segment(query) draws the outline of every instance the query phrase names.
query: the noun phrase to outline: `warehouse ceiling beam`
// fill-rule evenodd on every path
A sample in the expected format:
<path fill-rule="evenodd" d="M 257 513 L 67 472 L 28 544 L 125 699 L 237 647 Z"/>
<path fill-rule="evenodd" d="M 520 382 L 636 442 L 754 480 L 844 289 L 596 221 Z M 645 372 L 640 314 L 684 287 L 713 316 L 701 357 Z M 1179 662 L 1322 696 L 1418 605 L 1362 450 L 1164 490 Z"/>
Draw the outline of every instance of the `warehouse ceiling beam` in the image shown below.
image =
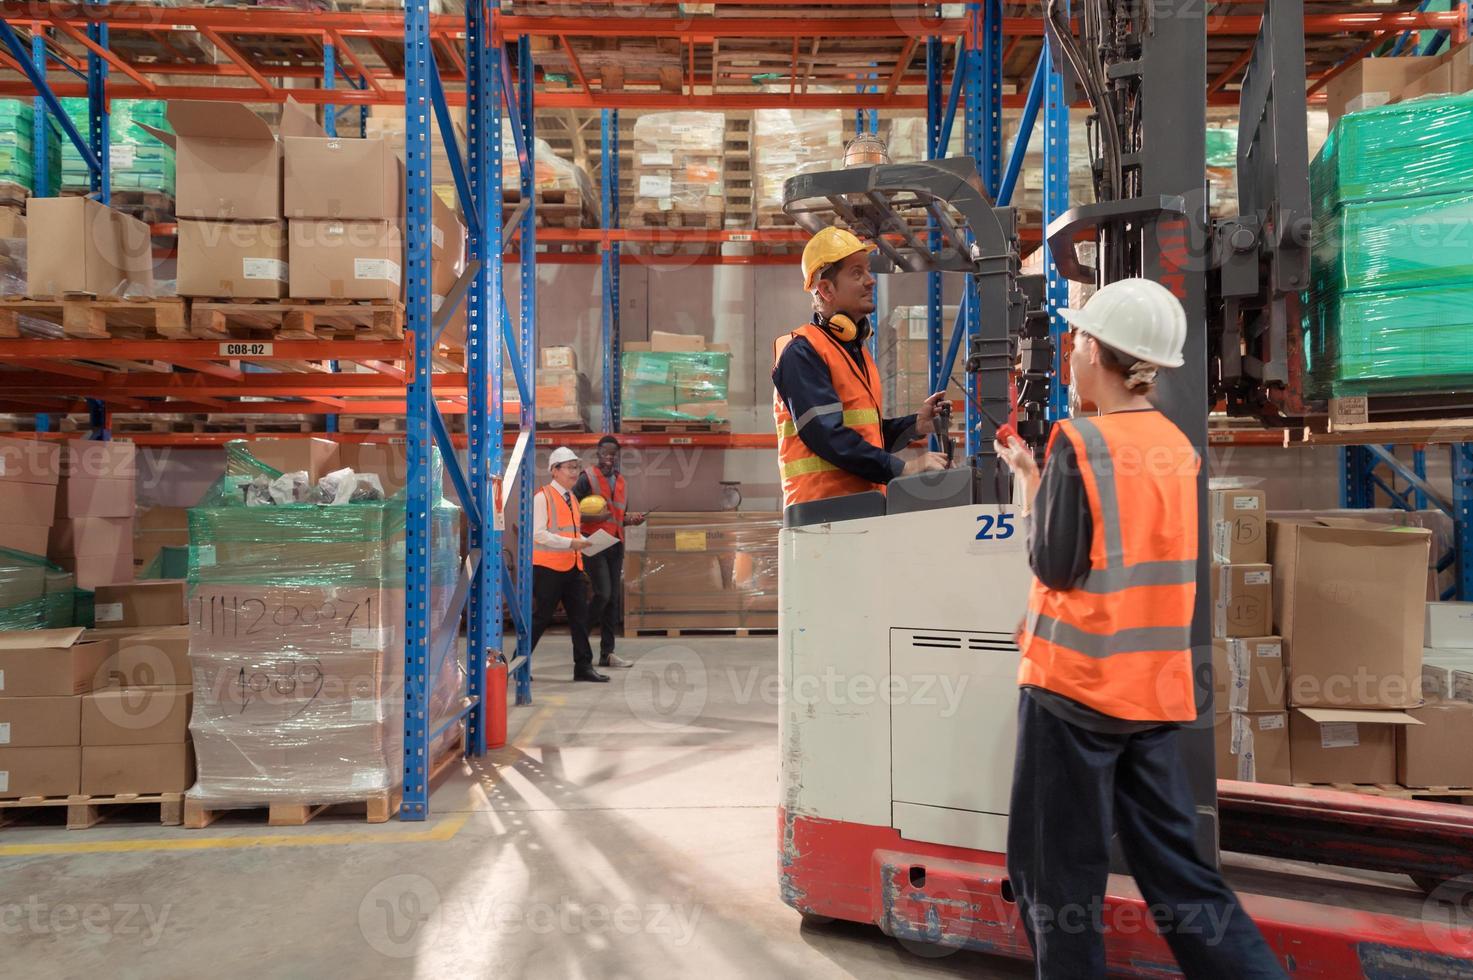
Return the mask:
<path fill-rule="evenodd" d="M 346 58 L 353 66 L 357 73 L 377 95 L 384 98 L 388 94 L 380 83 L 376 75 L 367 68 L 358 54 L 343 36 L 341 32 L 335 29 L 329 29 L 326 34 L 331 38 L 338 53 Z"/>
<path fill-rule="evenodd" d="M 1210 96 L 1223 88 L 1239 75 L 1251 59 L 1254 52 L 1254 47 L 1248 47 L 1236 58 L 1230 66 L 1209 83 L 1206 93 Z"/>
<path fill-rule="evenodd" d="M 886 97 L 894 97 L 903 77 L 909 68 L 918 45 L 919 39 L 914 36 L 907 39 L 897 62 L 886 89 Z"/>

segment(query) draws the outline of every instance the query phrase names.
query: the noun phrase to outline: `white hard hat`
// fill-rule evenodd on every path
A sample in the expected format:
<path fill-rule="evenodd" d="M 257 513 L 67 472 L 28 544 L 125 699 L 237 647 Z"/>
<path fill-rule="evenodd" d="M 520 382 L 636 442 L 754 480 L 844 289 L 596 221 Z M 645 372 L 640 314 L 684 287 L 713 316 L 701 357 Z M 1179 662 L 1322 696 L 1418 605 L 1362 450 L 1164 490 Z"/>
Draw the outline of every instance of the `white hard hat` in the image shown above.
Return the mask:
<path fill-rule="evenodd" d="M 579 457 L 572 449 L 565 446 L 561 446 L 553 450 L 549 458 L 549 469 L 564 463 L 578 461 Z"/>
<path fill-rule="evenodd" d="M 1141 278 L 1127 278 L 1108 284 L 1097 291 L 1081 309 L 1059 308 L 1058 313 L 1068 323 L 1107 346 L 1135 359 L 1163 367 L 1180 367 L 1184 362 L 1182 350 L 1186 335 L 1186 316 L 1181 303 L 1167 288 L 1153 281 Z"/>

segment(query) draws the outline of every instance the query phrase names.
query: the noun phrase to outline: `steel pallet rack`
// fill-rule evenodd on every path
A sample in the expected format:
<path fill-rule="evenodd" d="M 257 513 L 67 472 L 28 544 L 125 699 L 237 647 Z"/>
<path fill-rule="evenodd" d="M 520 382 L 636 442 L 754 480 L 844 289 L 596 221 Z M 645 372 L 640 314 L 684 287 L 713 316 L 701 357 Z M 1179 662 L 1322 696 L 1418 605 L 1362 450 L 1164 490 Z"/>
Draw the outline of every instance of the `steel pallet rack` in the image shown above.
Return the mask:
<path fill-rule="evenodd" d="M 268 357 L 278 371 L 250 371 L 210 340 L 0 340 L 0 363 L 33 372 L 0 398 L 4 408 L 49 413 L 90 408 L 102 429 L 110 409 L 197 411 L 225 411 L 241 395 L 290 400 L 252 403 L 252 412 L 341 411 L 348 402 L 364 413 L 405 414 L 410 455 L 409 635 L 406 657 L 406 819 L 426 816 L 427 749 L 436 734 L 425 712 L 430 662 L 445 653 L 445 634 L 423 618 L 428 596 L 428 467 L 432 445 L 441 448 L 472 526 L 467 572 L 453 612 L 466 614 L 469 655 L 468 753 L 484 751 L 484 667 L 502 652 L 500 609 L 511 611 L 518 643 L 509 653 L 519 704 L 531 701 L 528 645 L 530 617 L 530 538 L 523 540 L 510 568 L 501 561 L 504 508 L 528 516 L 536 429 L 536 263 L 571 262 L 600 264 L 605 427 L 619 428 L 619 269 L 628 262 L 660 263 L 661 257 L 624 251 L 625 243 L 754 244 L 758 254 L 679 256 L 684 264 L 790 264 L 792 257 L 764 254 L 760 246 L 803 240 L 790 230 L 624 229 L 619 222 L 617 137 L 619 109 L 800 107 L 851 110 L 871 129 L 880 110 L 925 111 L 928 156 L 942 155 L 960 107 L 965 141 L 990 194 L 1010 202 L 1040 110 L 1043 116 L 1044 223 L 1068 207 L 1069 106 L 1043 39 L 1041 7 L 1005 15 L 1000 0 L 967 3 L 960 17 L 945 17 L 939 1 L 852 0 L 844 6 L 875 8 L 873 17 L 783 17 L 782 0 L 717 0 L 715 13 L 689 16 L 672 0 L 653 0 L 639 19 L 621 16 L 611 1 L 606 14 L 562 17 L 540 0 L 516 0 L 510 13 L 471 3 L 464 17 L 429 14 L 427 0 L 410 0 L 404 12 L 300 12 L 254 9 L 0 0 L 1 95 L 37 95 L 90 165 L 96 194 L 107 195 L 106 105 L 109 98 L 190 98 L 270 103 L 292 98 L 329 107 L 329 127 L 342 106 L 405 105 L 408 165 L 408 340 L 275 343 Z M 502 202 L 502 117 L 508 118 L 517 149 L 522 200 L 531 200 L 538 108 L 600 109 L 602 227 L 595 229 L 539 229 L 531 206 L 509 226 Z M 1467 8 L 1440 12 L 1367 3 L 1346 11 L 1305 16 L 1311 95 L 1388 40 L 1424 29 L 1461 40 L 1468 36 Z M 467 223 L 469 271 L 438 315 L 429 310 L 427 218 L 432 124 L 439 127 Z M 594 83 L 570 41 L 587 38 L 676 38 L 680 91 L 619 90 Z M 1230 14 L 1209 19 L 1210 100 L 1235 105 L 1231 86 L 1246 64 L 1258 16 Z M 927 305 L 931 372 L 937 383 L 950 376 L 961 340 L 977 329 L 978 305 L 964 296 L 949 349 L 943 351 L 939 286 L 931 285 Z M 777 52 L 794 81 L 787 94 L 757 91 L 753 72 L 719 49 L 747 44 Z M 1467 501 L 1473 498 L 1473 458 L 1462 443 L 1453 450 L 1460 553 L 1473 554 Z M 435 355 L 435 337 L 462 300 L 469 320 L 465 365 L 446 364 Z M 819 46 L 869 41 L 878 53 L 867 71 L 846 73 L 842 56 L 824 62 Z M 556 43 L 577 85 L 556 86 L 533 58 L 533 38 Z M 679 436 L 685 445 L 766 450 L 776 443 L 771 434 Z M 119 374 L 89 364 L 104 355 L 113 361 L 165 361 L 183 370 L 149 376 Z M 87 137 L 71 128 L 55 99 L 86 94 L 91 110 Z M 355 362 L 373 373 L 282 370 L 280 361 Z M 515 262 L 524 297 L 515 324 L 505 298 L 504 262 Z M 515 428 L 508 424 L 502 369 L 508 357 L 520 396 Z M 1291 444 L 1270 433 L 1226 429 L 1213 442 Z M 208 444 L 221 435 L 139 435 L 139 443 Z M 1022 125 L 1004 156 L 1002 109 L 1021 109 Z M 1067 286 L 1049 261 L 1049 307 L 1066 303 Z M 822 70 L 853 84 L 831 92 L 808 89 Z M 594 245 L 596 252 L 538 253 L 537 242 Z M 467 108 L 465 159 L 448 109 Z M 443 416 L 465 414 L 465 434 L 451 436 Z M 671 436 L 627 435 L 634 445 L 670 444 Z M 968 433 L 976 432 L 975 391 L 967 392 Z M 81 80 L 48 78 L 48 60 Z M 212 47 L 224 60 L 196 56 L 189 44 Z M 456 447 L 467 451 L 466 471 L 454 464 Z M 760 16 L 722 16 L 738 6 Z M 596 436 L 560 440 L 587 446 Z"/>

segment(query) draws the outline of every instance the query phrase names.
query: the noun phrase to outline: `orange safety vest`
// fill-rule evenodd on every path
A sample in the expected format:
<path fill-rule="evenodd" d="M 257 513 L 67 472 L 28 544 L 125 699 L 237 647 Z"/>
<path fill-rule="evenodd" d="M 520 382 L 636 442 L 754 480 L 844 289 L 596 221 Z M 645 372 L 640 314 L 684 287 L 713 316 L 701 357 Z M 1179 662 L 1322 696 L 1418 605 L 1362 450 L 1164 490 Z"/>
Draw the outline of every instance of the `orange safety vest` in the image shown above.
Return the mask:
<path fill-rule="evenodd" d="M 1053 590 L 1035 579 L 1030 592 L 1027 619 L 1018 641 L 1022 654 L 1018 683 L 1050 690 L 1112 717 L 1140 721 L 1183 722 L 1196 719 L 1190 636 L 1195 601 L 1198 548 L 1198 456 L 1182 432 L 1158 411 L 1119 413 L 1056 423 L 1050 442 L 1062 436 L 1072 443 L 1085 485 L 1093 526 L 1089 574 L 1071 589 Z"/>
<path fill-rule="evenodd" d="M 853 358 L 825 329 L 810 323 L 776 339 L 774 350 L 774 371 L 786 346 L 796 337 L 805 337 L 824 361 L 840 401 L 830 406 L 821 406 L 809 412 L 842 411 L 844 424 L 857 432 L 869 443 L 883 449 L 879 372 L 867 349 L 861 348 L 867 376 L 862 375 Z M 797 503 L 886 488 L 839 468 L 813 453 L 798 435 L 807 418 L 795 422 L 784 400 L 775 388 L 773 406 L 778 441 L 778 457 L 785 507 Z"/>
<path fill-rule="evenodd" d="M 571 539 L 578 537 L 579 518 L 563 495 L 550 484 L 545 484 L 541 490 L 546 499 L 547 511 L 547 529 L 553 534 Z M 566 571 L 583 568 L 581 553 L 571 550 L 537 548 L 534 542 L 533 564 L 559 571 Z"/>
<path fill-rule="evenodd" d="M 600 529 L 621 540 L 624 538 L 624 523 L 626 512 L 626 486 L 622 474 L 616 472 L 613 484 L 610 488 L 607 477 L 596 467 L 589 471 L 592 492 L 600 495 L 607 501 L 611 516 L 609 520 L 597 522 L 582 521 L 583 533 L 588 536 Z"/>

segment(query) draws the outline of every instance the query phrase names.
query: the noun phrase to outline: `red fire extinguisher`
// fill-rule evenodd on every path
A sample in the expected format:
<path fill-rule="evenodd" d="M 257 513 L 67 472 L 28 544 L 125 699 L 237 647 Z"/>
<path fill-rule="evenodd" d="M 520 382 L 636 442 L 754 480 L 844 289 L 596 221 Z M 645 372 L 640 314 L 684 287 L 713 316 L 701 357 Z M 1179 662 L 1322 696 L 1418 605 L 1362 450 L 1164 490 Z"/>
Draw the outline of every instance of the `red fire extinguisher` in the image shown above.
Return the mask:
<path fill-rule="evenodd" d="M 500 748 L 506 744 L 507 734 L 507 699 L 508 665 L 503 656 L 498 652 L 486 668 L 485 685 L 485 707 L 486 743 L 488 749 Z"/>

